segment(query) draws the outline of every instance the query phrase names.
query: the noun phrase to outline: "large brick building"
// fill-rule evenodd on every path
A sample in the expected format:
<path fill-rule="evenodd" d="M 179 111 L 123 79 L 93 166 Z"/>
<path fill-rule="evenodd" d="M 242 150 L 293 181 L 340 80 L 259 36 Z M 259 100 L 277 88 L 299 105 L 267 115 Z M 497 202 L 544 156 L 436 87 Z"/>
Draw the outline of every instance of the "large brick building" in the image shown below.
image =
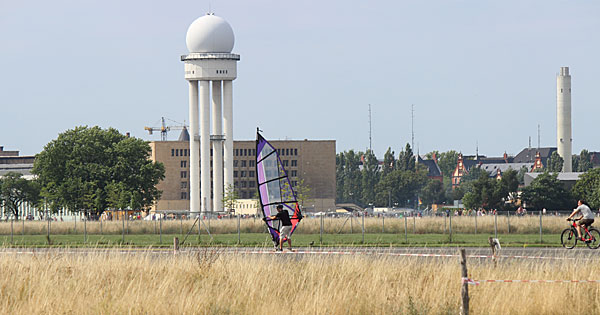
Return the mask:
<path fill-rule="evenodd" d="M 310 188 L 312 198 L 303 205 L 304 209 L 308 211 L 324 211 L 335 208 L 336 179 L 335 174 L 335 140 L 275 140 L 269 142 L 277 149 L 283 164 L 288 173 L 292 186 L 297 186 L 302 180 L 304 185 Z M 165 179 L 158 184 L 158 188 L 163 192 L 161 198 L 154 207 L 155 210 L 189 210 L 189 136 L 185 130 L 178 141 L 154 141 L 149 143 L 152 149 L 151 159 L 163 163 L 165 167 Z M 255 163 L 255 140 L 234 141 L 234 188 L 237 192 L 241 205 L 243 200 L 257 198 L 257 193 Z M 212 177 L 212 160 L 211 162 L 211 179 Z"/>

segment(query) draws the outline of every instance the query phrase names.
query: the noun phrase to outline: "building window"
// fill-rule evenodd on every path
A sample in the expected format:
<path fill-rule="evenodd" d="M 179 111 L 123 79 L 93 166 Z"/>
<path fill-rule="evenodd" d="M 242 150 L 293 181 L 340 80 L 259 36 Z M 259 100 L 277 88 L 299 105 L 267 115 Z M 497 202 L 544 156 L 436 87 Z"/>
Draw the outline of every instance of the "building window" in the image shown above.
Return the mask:
<path fill-rule="evenodd" d="M 247 153 L 247 151 L 249 150 L 245 149 L 243 151 L 243 155 L 246 156 L 247 156 L 248 151 Z"/>
<path fill-rule="evenodd" d="M 291 160 L 291 166 L 297 166 L 297 160 Z"/>
<path fill-rule="evenodd" d="M 180 177 L 183 178 L 187 178 L 187 172 L 185 171 L 181 171 L 180 173 Z"/>
<path fill-rule="evenodd" d="M 291 176 L 293 177 L 297 177 L 297 170 L 291 170 Z"/>
<path fill-rule="evenodd" d="M 284 167 L 287 167 L 288 165 L 288 160 L 283 160 L 282 163 Z"/>
<path fill-rule="evenodd" d="M 234 171 L 233 173 L 233 177 L 238 177 L 238 171 Z"/>
<path fill-rule="evenodd" d="M 187 192 L 181 192 L 181 199 L 187 199 Z"/>
<path fill-rule="evenodd" d="M 294 149 L 294 155 L 297 156 L 298 154 L 298 149 Z"/>
<path fill-rule="evenodd" d="M 286 155 L 290 155 L 290 149 L 286 149 Z"/>
<path fill-rule="evenodd" d="M 186 181 L 182 181 L 180 185 L 180 188 L 183 189 L 187 189 L 187 183 Z"/>
<path fill-rule="evenodd" d="M 242 160 L 241 162 L 241 166 L 244 167 L 248 166 L 247 165 L 246 160 Z"/>
<path fill-rule="evenodd" d="M 255 176 L 255 172 L 253 171 L 249 171 L 249 177 L 254 177 Z"/>
<path fill-rule="evenodd" d="M 240 177 L 246 177 L 246 171 L 241 171 L 240 173 Z"/>
<path fill-rule="evenodd" d="M 180 163 L 182 168 L 186 168 L 187 166 L 187 161 L 186 160 L 182 160 L 184 161 L 180 161 L 182 162 Z"/>
<path fill-rule="evenodd" d="M 175 149 L 171 149 L 171 156 L 175 156 Z"/>
<path fill-rule="evenodd" d="M 248 184 L 249 187 L 254 188 L 255 186 L 255 182 L 253 181 L 249 181 Z"/>
<path fill-rule="evenodd" d="M 239 156 L 239 149 L 235 149 L 235 156 Z"/>
<path fill-rule="evenodd" d="M 293 187 L 297 186 L 297 181 L 292 181 L 291 183 Z"/>
<path fill-rule="evenodd" d="M 236 167 L 238 167 L 238 160 L 234 160 L 233 162 L 233 166 Z"/>
<path fill-rule="evenodd" d="M 242 181 L 241 184 L 242 188 L 246 188 L 247 185 L 245 184 L 247 184 L 246 181 Z"/>

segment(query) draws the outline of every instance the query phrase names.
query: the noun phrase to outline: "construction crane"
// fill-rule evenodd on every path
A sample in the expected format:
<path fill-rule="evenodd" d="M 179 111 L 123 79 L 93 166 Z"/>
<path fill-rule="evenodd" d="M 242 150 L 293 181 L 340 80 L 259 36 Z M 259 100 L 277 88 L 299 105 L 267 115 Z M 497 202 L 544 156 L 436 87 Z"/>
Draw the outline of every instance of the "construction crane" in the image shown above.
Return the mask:
<path fill-rule="evenodd" d="M 179 125 L 169 126 L 167 126 L 165 122 L 165 117 L 161 117 L 161 126 L 159 127 L 144 127 L 144 130 L 147 130 L 151 136 L 155 131 L 156 131 L 160 132 L 161 136 L 161 141 L 167 141 L 168 139 L 168 131 L 173 130 L 179 130 L 186 129 L 185 123 L 183 124 L 167 118 L 167 120 L 169 120 Z"/>

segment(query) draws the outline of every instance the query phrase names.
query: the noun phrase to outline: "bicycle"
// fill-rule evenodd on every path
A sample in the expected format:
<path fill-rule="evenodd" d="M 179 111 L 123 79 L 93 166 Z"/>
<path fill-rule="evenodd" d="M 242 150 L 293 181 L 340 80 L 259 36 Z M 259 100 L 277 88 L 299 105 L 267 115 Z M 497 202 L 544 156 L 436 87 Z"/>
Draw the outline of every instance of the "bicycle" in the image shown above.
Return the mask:
<path fill-rule="evenodd" d="M 579 239 L 577 231 L 577 227 L 576 222 L 579 219 L 571 219 L 567 220 L 573 222 L 570 227 L 562 231 L 561 236 L 561 242 L 562 246 L 568 249 L 571 249 L 575 247 Z M 582 229 L 583 240 L 590 249 L 596 249 L 600 247 L 600 231 L 595 228 L 590 226 L 588 230 L 587 226 Z"/>

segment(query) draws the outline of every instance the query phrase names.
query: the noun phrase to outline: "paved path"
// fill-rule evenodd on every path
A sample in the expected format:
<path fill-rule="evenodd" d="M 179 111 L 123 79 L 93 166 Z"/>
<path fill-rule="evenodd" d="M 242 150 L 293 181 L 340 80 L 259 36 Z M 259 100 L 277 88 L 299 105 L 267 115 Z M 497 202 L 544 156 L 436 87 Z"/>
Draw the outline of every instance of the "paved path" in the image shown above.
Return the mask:
<path fill-rule="evenodd" d="M 447 258 L 458 257 L 458 247 L 435 248 L 415 247 L 333 247 L 323 248 L 315 247 L 296 248 L 294 252 L 287 251 L 281 252 L 276 252 L 271 248 L 201 247 L 183 248 L 177 254 L 182 255 L 193 255 L 205 253 L 218 253 L 240 255 L 274 255 L 315 256 L 328 257 L 357 255 L 372 256 L 435 258 Z M 166 257 L 174 254 L 173 249 L 165 248 L 30 248 L 2 248 L 0 252 L 0 257 L 6 255 L 43 255 L 50 254 L 73 255 L 110 254 L 129 255 L 148 255 L 160 257 Z M 503 248 L 499 253 L 499 259 L 558 260 L 596 260 L 600 259 L 600 250 L 591 250 L 582 246 L 572 250 L 561 248 L 539 248 L 527 247 L 525 248 Z M 472 259 L 486 260 L 492 258 L 490 248 L 466 248 L 468 257 Z"/>

